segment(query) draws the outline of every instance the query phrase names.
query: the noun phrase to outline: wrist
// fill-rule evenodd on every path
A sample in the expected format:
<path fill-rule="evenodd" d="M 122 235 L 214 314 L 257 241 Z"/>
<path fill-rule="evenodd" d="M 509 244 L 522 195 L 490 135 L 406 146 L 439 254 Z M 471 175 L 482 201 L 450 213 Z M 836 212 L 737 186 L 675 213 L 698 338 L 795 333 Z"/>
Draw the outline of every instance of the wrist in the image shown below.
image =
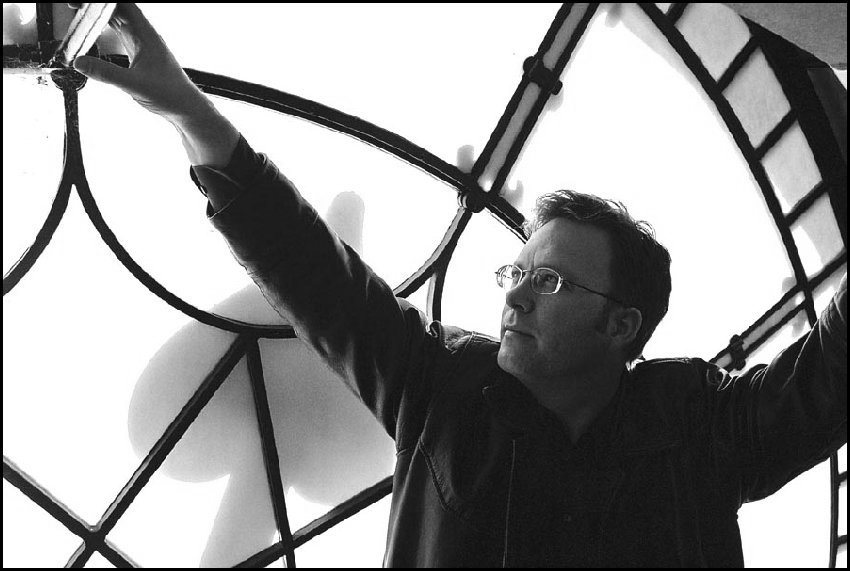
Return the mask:
<path fill-rule="evenodd" d="M 191 115 L 186 115 L 170 121 L 180 134 L 185 149 L 190 161 L 193 166 L 201 165 L 216 168 L 223 168 L 228 164 L 238 143 L 240 135 L 237 129 L 222 115 L 215 108 L 212 104 L 208 103 L 206 107 L 193 112 Z"/>

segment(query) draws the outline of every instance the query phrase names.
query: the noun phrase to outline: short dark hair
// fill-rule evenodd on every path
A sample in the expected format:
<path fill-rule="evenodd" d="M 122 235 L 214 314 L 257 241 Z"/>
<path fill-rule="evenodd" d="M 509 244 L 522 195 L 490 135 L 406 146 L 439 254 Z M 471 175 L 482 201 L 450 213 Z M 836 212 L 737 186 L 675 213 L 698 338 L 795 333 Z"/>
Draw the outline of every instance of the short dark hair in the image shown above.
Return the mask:
<path fill-rule="evenodd" d="M 671 259 L 668 251 L 656 240 L 654 230 L 650 224 L 633 218 L 622 203 L 570 190 L 559 190 L 541 196 L 537 199 L 533 217 L 524 224 L 528 236 L 554 218 L 562 218 L 591 225 L 606 231 L 612 240 L 613 248 L 612 271 L 613 289 L 612 296 L 639 310 L 643 319 L 641 327 L 627 354 L 627 361 L 632 362 L 642 354 L 643 349 L 667 311 L 671 289 L 670 265 Z M 610 306 L 606 304 L 606 315 Z"/>

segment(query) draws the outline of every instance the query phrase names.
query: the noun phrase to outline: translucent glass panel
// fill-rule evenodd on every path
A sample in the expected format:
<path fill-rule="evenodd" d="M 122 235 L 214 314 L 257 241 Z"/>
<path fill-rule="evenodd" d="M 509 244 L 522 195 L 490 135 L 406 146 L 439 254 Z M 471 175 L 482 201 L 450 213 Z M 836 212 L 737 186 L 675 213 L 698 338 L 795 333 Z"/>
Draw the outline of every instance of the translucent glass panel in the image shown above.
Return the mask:
<path fill-rule="evenodd" d="M 35 3 L 4 3 L 3 8 L 4 12 L 3 45 L 28 44 L 33 45 L 37 43 L 38 37 Z M 53 38 L 61 39 L 66 33 L 75 13 L 66 3 L 54 3 L 52 13 Z M 96 42 L 101 53 L 124 53 L 114 31 L 107 29 Z"/>
<path fill-rule="evenodd" d="M 838 502 L 839 508 L 838 533 L 840 535 L 847 535 L 847 487 L 846 482 L 839 488 L 839 498 Z"/>
<path fill-rule="evenodd" d="M 806 274 L 811 277 L 818 273 L 824 266 L 840 254 L 843 248 L 843 244 L 828 196 L 824 195 L 815 202 L 795 223 L 792 227 L 792 233 L 799 252 Z"/>
<path fill-rule="evenodd" d="M 232 566 L 277 541 L 271 498 L 262 456 L 259 432 L 252 393 L 244 358 L 189 429 L 110 534 L 110 539 L 138 563 L 145 567 L 198 566 Z M 138 387 L 134 400 L 136 414 L 131 415 L 131 430 L 139 433 L 138 440 L 152 440 L 163 432 L 167 419 L 179 413 L 179 405 L 187 399 L 176 371 L 162 367 L 160 363 L 149 368 L 157 386 Z M 175 382 L 174 392 L 169 392 L 167 381 Z"/>
<path fill-rule="evenodd" d="M 503 265 L 514 262 L 523 246 L 523 242 L 485 211 L 473 216 L 460 239 L 449 266 L 442 299 L 442 322 L 499 338 L 502 312 L 505 305 L 505 292 L 496 285 L 495 271 Z"/>
<path fill-rule="evenodd" d="M 814 295 L 814 302 L 816 311 L 820 314 L 827 306 L 832 299 L 840 283 L 841 278 L 847 271 L 847 265 L 843 264 L 842 266 L 816 288 Z"/>
<path fill-rule="evenodd" d="M 196 4 L 147 4 L 139 5 L 169 45 L 182 65 L 267 85 L 335 107 L 397 133 L 453 163 L 459 146 L 473 144 L 480 153 L 522 75 L 522 60 L 535 53 L 560 5 L 524 3 L 482 5 L 478 4 L 281 4 L 217 4 L 199 9 Z M 184 23 L 197 20 L 202 13 L 204 26 L 187 35 Z"/>
<path fill-rule="evenodd" d="M 49 212 L 61 178 L 63 158 L 64 108 L 62 92 L 55 86 L 49 76 L 42 74 L 19 74 L 3 73 L 3 274 L 7 273 L 33 243 Z"/>
<path fill-rule="evenodd" d="M 313 568 L 374 568 L 381 567 L 386 547 L 386 534 L 392 498 L 388 496 L 307 543 L 296 551 L 297 566 Z M 365 535 L 362 530 L 374 530 Z"/>
<path fill-rule="evenodd" d="M 88 85 L 81 94 L 81 120 L 84 151 L 91 188 L 106 220 L 135 260 L 172 292 L 203 309 L 212 308 L 228 317 L 263 323 L 281 323 L 281 318 L 271 309 L 240 266 L 232 258 L 228 246 L 205 218 L 205 201 L 188 176 L 189 163 L 179 139 L 167 123 L 147 113 L 121 94 L 99 85 Z M 335 229 L 392 286 L 398 285 L 420 266 L 437 247 L 458 206 L 455 190 L 401 161 L 353 139 L 300 120 L 235 102 L 216 100 L 218 107 L 239 127 L 255 150 L 266 153 Z M 99 119 L 103 107 L 109 107 L 122 117 L 122 133 L 115 132 L 111 124 Z M 124 132 L 135 133 L 117 146 L 113 140 Z"/>
<path fill-rule="evenodd" d="M 38 37 L 35 19 L 36 9 L 36 3 L 4 3 L 3 8 L 3 45 L 28 44 L 37 44 Z"/>
<path fill-rule="evenodd" d="M 3 484 L 3 568 L 55 568 L 63 566 L 82 540 L 68 530 L 45 511 L 4 479 Z M 4 445 L 6 436 L 4 432 Z"/>
<path fill-rule="evenodd" d="M 747 359 L 748 366 L 763 363 L 768 363 L 783 349 L 810 331 L 805 311 L 801 309 L 779 331 L 775 333 L 763 344 L 756 349 Z M 831 300 L 846 270 L 845 263 L 814 290 L 814 299 L 816 311 L 819 317 Z M 749 338 L 753 341 L 757 340 L 761 334 L 777 322 L 795 306 L 800 305 L 804 299 L 802 294 L 798 294 L 781 308 L 773 317 L 755 331 Z"/>
<path fill-rule="evenodd" d="M 170 336 L 189 319 L 160 301 L 141 285 L 115 259 L 90 224 L 77 197 L 72 195 L 68 210 L 49 247 L 15 290 L 3 298 L 3 405 L 4 453 L 86 520 L 94 524 L 140 462 L 127 430 L 134 392 L 141 382 L 140 375 Z M 185 382 L 197 384 L 219 355 L 192 355 L 199 369 Z"/>
<path fill-rule="evenodd" d="M 428 312 L 427 296 L 428 290 L 428 282 L 426 281 L 421 287 L 406 298 L 411 303 L 421 311 L 427 314 Z"/>
<path fill-rule="evenodd" d="M 320 359 L 298 340 L 263 340 L 261 346 L 267 391 L 279 457 L 283 487 L 295 498 L 287 502 L 290 527 L 295 531 L 367 487 L 392 474 L 395 460 L 394 443 L 366 407 Z"/>
<path fill-rule="evenodd" d="M 811 150 L 799 125 L 796 121 L 792 126 L 768 152 L 762 161 L 769 179 L 784 212 L 788 213 L 804 196 L 810 192 L 821 179 L 820 173 Z"/>
<path fill-rule="evenodd" d="M 767 364 L 783 350 L 809 331 L 808 321 L 804 310 L 799 310 L 790 321 L 768 339 L 747 357 L 747 367 L 759 364 Z M 754 341 L 758 339 L 757 335 L 753 340 Z"/>
<path fill-rule="evenodd" d="M 829 513 L 830 499 L 829 462 L 825 461 L 799 476 L 773 495 L 757 502 L 744 505 L 738 512 L 738 521 L 741 532 L 745 566 L 751 568 L 792 568 L 827 567 L 829 550 Z"/>
<path fill-rule="evenodd" d="M 756 148 L 791 108 L 781 88 L 763 53 L 759 50 L 751 56 L 724 93 L 747 134 L 752 145 Z"/>
<path fill-rule="evenodd" d="M 715 80 L 718 80 L 734 58 L 748 41 L 750 34 L 744 20 L 729 8 L 718 3 L 690 3 L 677 23 L 677 27 Z"/>
<path fill-rule="evenodd" d="M 514 170 L 511 188 L 522 182 L 526 195 L 519 208 L 528 213 L 538 195 L 564 187 L 622 201 L 635 218 L 649 221 L 672 256 L 672 291 L 669 313 L 647 346 L 646 357 L 696 355 L 710 357 L 727 345 L 731 334 L 744 330 L 788 289 L 783 280 L 793 275 L 777 232 L 747 166 L 715 110 L 691 76 L 668 64 L 677 57 L 637 6 L 623 4 L 619 21 L 608 17 L 595 19 L 567 71 L 563 105 L 543 118 Z"/>
<path fill-rule="evenodd" d="M 107 559 L 98 552 L 95 552 L 90 558 L 88 562 L 86 563 L 85 568 L 116 568 Z"/>

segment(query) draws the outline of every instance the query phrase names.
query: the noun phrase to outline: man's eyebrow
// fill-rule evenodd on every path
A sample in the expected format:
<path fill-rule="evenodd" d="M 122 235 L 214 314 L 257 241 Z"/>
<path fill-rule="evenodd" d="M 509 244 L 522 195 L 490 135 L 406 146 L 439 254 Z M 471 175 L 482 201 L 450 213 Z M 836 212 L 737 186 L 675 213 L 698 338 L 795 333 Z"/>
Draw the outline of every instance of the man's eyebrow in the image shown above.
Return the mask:
<path fill-rule="evenodd" d="M 548 268 L 554 270 L 564 278 L 568 280 L 572 280 L 576 277 L 571 274 L 571 273 L 564 270 L 560 264 L 547 262 L 544 262 L 536 265 L 534 269 L 541 268 Z M 512 264 L 522 269 L 526 269 L 522 263 L 518 259 Z"/>

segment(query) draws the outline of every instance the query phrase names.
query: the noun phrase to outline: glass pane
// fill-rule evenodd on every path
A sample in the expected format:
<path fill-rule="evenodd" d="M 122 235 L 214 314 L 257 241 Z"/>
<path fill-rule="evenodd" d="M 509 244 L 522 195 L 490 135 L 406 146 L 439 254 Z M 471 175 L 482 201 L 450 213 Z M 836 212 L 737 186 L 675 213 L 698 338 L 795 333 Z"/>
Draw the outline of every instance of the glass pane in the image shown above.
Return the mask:
<path fill-rule="evenodd" d="M 295 340 L 261 340 L 261 346 L 267 392 L 279 458 L 282 482 L 287 494 L 288 519 L 293 532 L 364 489 L 392 474 L 395 460 L 395 444 L 366 407 L 320 359 L 302 342 Z"/>
<path fill-rule="evenodd" d="M 572 189 L 622 201 L 635 218 L 649 221 L 672 256 L 672 292 L 669 311 L 646 348 L 646 357 L 699 354 L 709 358 L 726 345 L 732 334 L 744 330 L 788 289 L 783 280 L 793 274 L 771 217 L 743 159 L 718 116 L 690 74 L 670 65 L 670 60 L 678 57 L 637 7 L 623 3 L 621 23 L 607 26 L 605 17 L 594 22 L 567 71 L 564 105 L 543 118 L 514 171 L 512 188 L 520 182 L 528 190 L 520 208 L 528 213 L 538 195 L 558 189 Z"/>
<path fill-rule="evenodd" d="M 149 483 L 136 499 L 108 537 L 139 564 L 146 567 L 197 566 L 232 566 L 277 541 L 276 530 L 252 393 L 248 380 L 247 369 L 244 358 L 190 428 Z M 139 432 L 139 448 L 158 437 L 188 397 L 168 393 L 165 386 L 147 388 L 146 395 L 136 398 L 137 416 L 145 425 Z M 163 370 L 153 371 L 163 384 L 175 376 L 172 368 L 167 375 Z"/>
<path fill-rule="evenodd" d="M 83 541 L 72 533 L 45 511 L 4 479 L 3 484 L 3 568 L 55 568 L 64 566 L 73 552 Z M 7 452 L 4 437 L 4 454 Z"/>
<path fill-rule="evenodd" d="M 763 53 L 759 49 L 749 59 L 735 77 L 724 93 L 747 134 L 752 145 L 757 148 L 768 133 L 774 128 L 791 108 L 780 86 Z"/>
<path fill-rule="evenodd" d="M 505 303 L 505 291 L 496 285 L 495 271 L 503 265 L 514 262 L 523 246 L 522 241 L 508 230 L 496 218 L 484 211 L 473 216 L 463 233 L 449 265 L 442 300 L 442 322 L 499 338 L 502 313 Z"/>
<path fill-rule="evenodd" d="M 3 45 L 37 44 L 38 36 L 36 24 L 36 3 L 4 3 L 3 8 Z M 5 72 L 4 75 L 4 97 L 6 88 L 5 81 Z"/>
<path fill-rule="evenodd" d="M 116 568 L 107 559 L 98 552 L 95 552 L 90 558 L 84 567 L 89 568 Z"/>
<path fill-rule="evenodd" d="M 225 242 L 205 219 L 205 201 L 188 177 L 188 162 L 179 140 L 165 124 L 115 93 L 96 85 L 85 88 L 81 113 L 91 187 L 107 222 L 136 261 L 176 295 L 202 308 L 211 308 L 225 316 L 263 323 L 281 323 L 281 319 L 262 297 L 243 269 L 235 262 Z M 455 190 L 401 161 L 360 142 L 300 120 L 230 101 L 216 100 L 217 105 L 241 129 L 256 151 L 267 153 L 340 235 L 389 283 L 395 287 L 420 267 L 439 243 L 457 208 L 457 195 Z M 118 146 L 111 141 L 116 135 L 100 117 L 102 107 L 109 107 L 122 117 L 122 126 L 139 135 Z M 157 170 L 145 169 L 141 176 L 125 176 L 147 164 L 157 164 Z M 151 220 L 157 220 L 157 232 L 150 232 Z M 400 214 L 413 206 L 416 216 Z"/>
<path fill-rule="evenodd" d="M 745 566 L 751 568 L 790 568 L 825 567 L 829 550 L 829 510 L 830 503 L 829 462 L 822 463 L 799 476 L 773 495 L 757 502 L 746 504 L 738 511 L 738 520 L 742 538 Z"/>
<path fill-rule="evenodd" d="M 846 481 L 839 489 L 838 509 L 839 513 L 838 526 L 838 535 L 847 535 L 847 486 Z"/>
<path fill-rule="evenodd" d="M 88 522 L 95 523 L 140 462 L 132 444 L 132 403 L 135 391 L 143 389 L 140 373 L 163 346 L 164 342 L 189 319 L 172 309 L 145 289 L 118 263 L 89 222 L 76 195 L 72 194 L 69 208 L 52 241 L 37 264 L 11 294 L 4 296 L 3 391 L 4 452 Z M 220 355 L 204 353 L 192 356 L 200 370 L 193 373 L 195 386 Z M 232 339 L 232 335 L 215 331 L 221 336 Z"/>
<path fill-rule="evenodd" d="M 672 4 L 673 3 L 656 3 L 656 5 L 662 12 L 667 13 L 667 12 Z"/>
<path fill-rule="evenodd" d="M 421 287 L 406 298 L 411 303 L 424 313 L 428 314 L 428 305 L 427 300 L 428 286 L 429 282 L 427 280 Z"/>
<path fill-rule="evenodd" d="M 843 243 L 828 196 L 824 195 L 815 202 L 796 222 L 792 227 L 792 234 L 800 254 L 806 274 L 811 277 L 818 273 L 824 266 L 840 254 L 843 248 Z"/>
<path fill-rule="evenodd" d="M 47 75 L 3 73 L 3 273 L 7 273 L 33 243 L 49 212 L 60 182 L 63 162 L 64 120 L 64 106 L 62 93 Z"/>
<path fill-rule="evenodd" d="M 820 173 L 811 150 L 799 124 L 795 123 L 768 152 L 763 161 L 768 177 L 776 193 L 783 211 L 787 213 L 792 210 L 799 200 L 809 193 L 821 179 Z"/>
<path fill-rule="evenodd" d="M 720 4 L 710 3 L 690 3 L 676 25 L 714 79 L 718 80 L 749 39 L 750 33 L 743 19 L 730 9 Z"/>
<path fill-rule="evenodd" d="M 228 485 L 228 477 L 206 482 L 192 482 L 180 481 L 156 473 L 108 537 L 112 542 L 141 566 L 152 567 L 198 567 L 207 548 L 213 551 L 211 535 Z"/>
<path fill-rule="evenodd" d="M 203 25 L 187 33 L 185 23 L 199 19 L 197 5 L 144 3 L 140 7 L 173 50 L 181 65 L 258 83 L 311 99 L 364 119 L 401 135 L 453 164 L 458 147 L 473 143 L 479 154 L 521 78 L 523 60 L 535 53 L 560 5 L 531 3 L 493 4 L 424 4 L 219 4 L 203 7 Z M 438 119 L 453 116 L 451 122 Z"/>
<path fill-rule="evenodd" d="M 814 292 L 814 303 L 816 311 L 820 314 L 827 306 L 832 299 L 842 277 L 847 271 L 847 265 L 843 264 L 842 266 L 816 288 Z"/>
<path fill-rule="evenodd" d="M 381 566 L 386 548 L 386 533 L 392 499 L 388 496 L 308 542 L 296 551 L 296 562 L 299 567 L 316 568 L 376 568 Z"/>
<path fill-rule="evenodd" d="M 749 348 L 765 334 L 770 329 L 782 320 L 791 311 L 802 303 L 805 299 L 803 293 L 798 293 L 789 300 L 775 312 L 750 334 L 745 340 L 745 347 Z M 786 327 L 790 326 L 796 336 L 808 328 L 808 324 L 806 315 L 804 311 L 798 311 Z M 753 356 L 749 356 L 747 360 L 748 364 L 755 364 L 762 361 L 755 361 Z M 768 358 L 772 358 L 773 354 L 767 353 Z M 788 283 L 790 288 L 791 279 L 789 278 Z M 766 355 L 762 351 L 761 355 Z M 757 352 L 762 350 L 760 347 Z"/>
<path fill-rule="evenodd" d="M 759 364 L 767 364 L 783 350 L 809 331 L 808 322 L 804 311 L 801 310 L 783 327 L 750 355 L 747 359 L 747 368 Z"/>
<path fill-rule="evenodd" d="M 847 470 L 847 443 L 839 449 L 837 456 L 838 460 L 838 468 L 839 472 L 843 472 Z"/>

